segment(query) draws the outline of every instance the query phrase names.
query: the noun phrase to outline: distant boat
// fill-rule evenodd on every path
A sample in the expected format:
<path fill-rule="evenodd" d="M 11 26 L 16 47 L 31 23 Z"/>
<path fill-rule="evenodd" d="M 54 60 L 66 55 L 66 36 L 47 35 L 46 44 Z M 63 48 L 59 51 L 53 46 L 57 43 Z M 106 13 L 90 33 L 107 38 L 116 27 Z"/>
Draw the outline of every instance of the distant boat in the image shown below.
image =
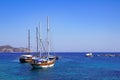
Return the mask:
<path fill-rule="evenodd" d="M 86 54 L 85 53 L 86 57 L 93 57 L 93 54 L 94 53 L 90 52 Z"/>
<path fill-rule="evenodd" d="M 58 60 L 60 58 L 58 56 L 50 55 L 49 57 L 50 61 L 52 59 L 54 59 Z"/>
<path fill-rule="evenodd" d="M 21 55 L 19 59 L 20 63 L 26 63 L 31 62 L 33 56 L 30 54 L 30 30 L 28 30 L 28 49 L 27 53 L 23 54 L 24 55 Z"/>
<path fill-rule="evenodd" d="M 41 39 L 41 35 L 39 36 L 40 37 L 40 46 L 41 46 L 41 48 L 43 48 L 45 51 L 44 53 L 41 52 L 41 53 L 39 52 L 39 54 L 38 57 L 36 57 L 32 59 L 32 61 L 31 64 L 33 68 L 47 68 L 47 67 L 51 67 L 54 66 L 55 62 L 56 59 L 55 59 L 56 58 L 50 55 L 50 40 L 49 40 L 49 31 L 51 30 L 49 29 L 48 17 L 47 17 L 47 49 L 45 50 L 44 45 L 43 46 L 42 39 Z M 44 55 L 41 55 L 44 54 Z M 46 51 L 46 50 L 48 50 Z M 38 32 L 38 31 L 37 31 Z M 41 31 L 40 31 L 41 32 Z M 46 55 L 45 55 L 46 54 Z"/>
<path fill-rule="evenodd" d="M 115 57 L 117 55 L 110 53 L 106 53 L 105 56 L 110 57 Z"/>

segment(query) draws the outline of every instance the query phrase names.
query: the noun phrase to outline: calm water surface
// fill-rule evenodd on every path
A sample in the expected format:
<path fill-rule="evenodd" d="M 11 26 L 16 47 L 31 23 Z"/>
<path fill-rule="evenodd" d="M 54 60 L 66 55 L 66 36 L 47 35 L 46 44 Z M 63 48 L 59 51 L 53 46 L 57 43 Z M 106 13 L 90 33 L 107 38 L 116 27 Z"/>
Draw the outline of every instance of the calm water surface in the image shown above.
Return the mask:
<path fill-rule="evenodd" d="M 27 63 L 23 64 L 19 63 L 19 56 L 23 53 L 4 53 L 6 54 L 0 53 L 0 80 L 120 80 L 120 56 L 111 57 L 103 56 L 97 56 L 97 54 L 105 54 L 103 53 L 94 53 L 95 56 L 90 58 L 91 57 L 85 57 L 85 53 L 71 53 L 68 52 L 64 53 L 56 53 L 60 58 L 61 59 L 57 60 L 54 67 L 45 69 L 32 69 L 31 65 Z M 120 53 L 114 53 L 116 54 L 120 54 Z"/>

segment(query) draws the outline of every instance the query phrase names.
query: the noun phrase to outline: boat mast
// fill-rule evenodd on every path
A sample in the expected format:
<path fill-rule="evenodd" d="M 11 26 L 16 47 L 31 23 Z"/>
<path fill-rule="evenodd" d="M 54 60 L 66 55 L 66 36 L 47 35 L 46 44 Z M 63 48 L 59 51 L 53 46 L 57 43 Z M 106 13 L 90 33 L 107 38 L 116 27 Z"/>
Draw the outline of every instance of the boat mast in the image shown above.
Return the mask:
<path fill-rule="evenodd" d="M 40 44 L 39 42 L 40 45 L 40 49 L 42 54 L 42 50 L 46 52 L 46 50 L 42 41 L 41 30 L 41 23 L 39 23 L 39 38 Z M 41 53 L 40 56 L 41 58 Z"/>
<path fill-rule="evenodd" d="M 38 28 L 36 26 L 36 50 L 38 54 Z"/>
<path fill-rule="evenodd" d="M 42 43 L 41 32 L 41 24 L 39 22 L 39 33 L 40 45 L 40 51 L 39 54 L 41 58 L 42 48 Z"/>
<path fill-rule="evenodd" d="M 49 58 L 50 52 L 50 45 L 49 36 L 50 38 L 49 34 L 50 30 L 49 25 L 49 19 L 47 15 L 47 53 Z"/>
<path fill-rule="evenodd" d="M 30 30 L 28 30 L 28 54 L 30 54 Z"/>

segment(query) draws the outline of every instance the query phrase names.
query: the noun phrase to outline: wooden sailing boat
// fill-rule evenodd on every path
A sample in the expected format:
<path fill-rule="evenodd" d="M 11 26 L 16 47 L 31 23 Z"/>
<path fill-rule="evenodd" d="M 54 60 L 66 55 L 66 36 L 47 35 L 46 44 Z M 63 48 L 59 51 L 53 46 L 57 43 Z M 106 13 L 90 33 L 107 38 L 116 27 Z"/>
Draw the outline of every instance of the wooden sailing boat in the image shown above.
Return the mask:
<path fill-rule="evenodd" d="M 47 19 L 47 51 L 44 51 L 48 54 L 46 55 L 40 56 L 39 54 L 39 57 L 37 57 L 33 58 L 31 64 L 33 68 L 45 68 L 54 66 L 55 60 L 57 59 L 53 58 L 55 59 L 49 59 L 50 53 L 50 46 L 49 33 L 50 29 L 49 29 L 48 16 Z M 40 43 L 43 48 L 42 42 L 41 35 L 39 36 L 40 38 Z M 41 54 L 42 54 L 42 53 L 41 52 Z M 44 54 L 45 54 L 45 53 L 44 52 Z"/>
<path fill-rule="evenodd" d="M 31 62 L 33 56 L 30 54 L 30 30 L 28 30 L 28 52 L 25 54 L 21 55 L 19 59 L 20 63 L 26 63 Z"/>

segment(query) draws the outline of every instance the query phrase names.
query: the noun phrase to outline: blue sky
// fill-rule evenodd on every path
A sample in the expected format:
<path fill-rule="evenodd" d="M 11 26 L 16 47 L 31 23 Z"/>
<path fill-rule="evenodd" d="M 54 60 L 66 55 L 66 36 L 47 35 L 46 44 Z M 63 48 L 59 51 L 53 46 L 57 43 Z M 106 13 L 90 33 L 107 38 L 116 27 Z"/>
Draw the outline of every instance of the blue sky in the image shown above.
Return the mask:
<path fill-rule="evenodd" d="M 30 29 L 31 31 L 31 47 L 34 51 L 36 47 L 35 33 L 35 29 L 39 24 L 40 21 L 42 28 L 42 33 L 43 41 L 45 38 L 46 20 L 46 16 L 49 16 L 51 33 L 52 46 L 54 51 L 74 51 L 78 52 L 87 51 L 101 51 L 99 52 L 106 51 L 120 51 L 120 0 L 0 0 L 0 45 L 11 45 L 15 47 L 27 47 L 27 30 Z"/>

